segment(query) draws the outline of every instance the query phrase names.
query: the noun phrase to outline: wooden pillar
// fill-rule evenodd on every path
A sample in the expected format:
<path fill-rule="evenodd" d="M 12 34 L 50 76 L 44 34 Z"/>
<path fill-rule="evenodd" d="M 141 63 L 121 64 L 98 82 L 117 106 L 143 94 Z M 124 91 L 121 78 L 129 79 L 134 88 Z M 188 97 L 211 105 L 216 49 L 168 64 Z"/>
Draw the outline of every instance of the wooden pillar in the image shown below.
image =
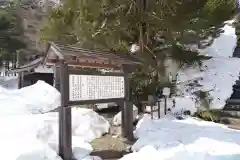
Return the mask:
<path fill-rule="evenodd" d="M 18 80 L 18 89 L 22 88 L 23 87 L 23 83 L 24 77 L 22 76 L 24 76 L 23 72 L 21 72 L 17 73 L 18 77 L 17 76 Z M 17 63 L 16 61 L 16 67 L 19 67 L 21 63 L 20 60 L 20 52 L 18 51 L 15 53 L 17 54 L 16 57 L 17 61 L 16 59 Z"/>
<path fill-rule="evenodd" d="M 122 132 L 123 136 L 127 136 L 125 137 L 130 141 L 132 141 L 134 139 L 133 134 L 133 103 L 132 103 L 130 98 L 131 96 L 130 87 L 129 83 L 128 72 L 127 68 L 124 68 L 124 72 L 125 74 L 124 78 L 125 86 L 125 98 L 124 107 L 122 115 L 122 120 L 123 130 Z"/>
<path fill-rule="evenodd" d="M 58 65 L 56 65 L 54 69 L 54 86 L 59 92 L 60 90 L 60 66 Z"/>
<path fill-rule="evenodd" d="M 62 60 L 60 64 L 60 79 L 61 99 L 61 106 L 59 109 L 59 157 L 60 155 L 63 160 L 72 160 L 72 132 L 71 113 L 71 109 L 72 108 L 68 107 L 69 95 L 69 82 L 68 69 L 68 65 Z"/>

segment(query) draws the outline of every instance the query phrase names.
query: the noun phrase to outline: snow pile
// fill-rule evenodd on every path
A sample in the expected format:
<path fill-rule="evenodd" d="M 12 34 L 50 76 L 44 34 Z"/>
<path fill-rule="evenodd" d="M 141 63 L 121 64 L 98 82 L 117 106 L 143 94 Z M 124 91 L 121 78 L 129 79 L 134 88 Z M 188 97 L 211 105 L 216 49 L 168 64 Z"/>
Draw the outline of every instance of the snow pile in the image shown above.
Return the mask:
<path fill-rule="evenodd" d="M 12 90 L 0 89 L 0 105 L 1 103 L 0 111 L 0 115 L 13 114 L 33 114 L 44 113 L 48 111 L 50 111 L 56 108 L 60 105 L 60 93 L 54 88 L 47 84 L 43 81 L 38 81 L 37 83 L 31 86 L 23 88 L 19 90 Z"/>
<path fill-rule="evenodd" d="M 36 84 L 19 90 L 14 90 L 0 89 L 0 126 L 2 129 L 0 132 L 0 140 L 1 144 L 0 147 L 2 159 L 13 160 L 30 160 L 34 159 L 41 160 L 62 160 L 57 154 L 58 150 L 58 112 L 52 112 L 41 114 L 43 112 L 55 109 L 59 106 L 60 94 L 54 88 L 42 81 L 38 81 Z M 94 158 L 89 155 L 93 149 L 89 143 L 96 138 L 98 138 L 109 131 L 110 126 L 107 120 L 106 120 L 95 112 L 89 109 L 85 109 L 79 108 L 80 109 L 72 108 L 72 133 L 73 145 L 72 143 L 74 157 L 78 160 L 83 160 L 81 159 L 90 160 Z"/>
<path fill-rule="evenodd" d="M 29 160 L 33 159 L 42 160 L 60 160 L 60 157 L 58 157 L 57 152 L 36 138 L 36 135 L 37 131 L 41 124 L 42 120 L 42 116 L 25 115 L 17 116 L 18 115 L 13 116 L 9 116 L 5 115 L 7 116 L 0 116 L 0 127 L 1 125 L 0 138 L 1 144 L 0 146 L 2 159 L 13 160 Z"/>
<path fill-rule="evenodd" d="M 72 135 L 75 137 L 79 137 L 83 138 L 84 142 L 90 142 L 93 140 L 102 136 L 102 134 L 107 133 L 109 130 L 110 125 L 109 122 L 92 110 L 91 109 L 79 108 L 72 108 Z M 44 121 L 39 130 L 38 135 L 41 139 L 47 143 L 47 142 L 54 143 L 56 144 L 58 140 L 58 113 L 53 112 L 51 113 L 45 114 Z"/>
<path fill-rule="evenodd" d="M 132 160 L 136 159 L 139 160 L 143 159 L 160 160 L 190 160 L 194 159 L 201 160 L 225 160 L 229 159 L 240 158 L 240 131 L 230 129 L 223 125 L 211 122 L 201 121 L 192 118 L 188 118 L 184 120 L 177 120 L 174 118 L 169 116 L 164 118 L 160 120 L 151 120 L 149 116 L 145 115 L 139 122 L 135 131 L 135 135 L 138 139 L 132 148 L 135 152 L 131 154 L 124 156 L 121 160 Z"/>

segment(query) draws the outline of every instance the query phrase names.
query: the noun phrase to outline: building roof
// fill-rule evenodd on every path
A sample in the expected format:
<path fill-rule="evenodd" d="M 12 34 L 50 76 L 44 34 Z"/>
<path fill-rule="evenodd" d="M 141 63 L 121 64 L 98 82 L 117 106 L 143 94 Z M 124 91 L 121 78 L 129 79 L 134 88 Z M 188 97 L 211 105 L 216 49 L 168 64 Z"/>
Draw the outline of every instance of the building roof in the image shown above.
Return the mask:
<path fill-rule="evenodd" d="M 142 61 L 141 61 L 132 55 L 128 53 L 122 53 L 112 52 L 100 50 L 94 50 L 86 49 L 75 47 L 68 45 L 64 45 L 57 43 L 51 43 L 51 47 L 50 45 L 48 52 L 47 50 L 47 56 L 45 60 L 45 64 L 48 65 L 54 65 L 59 60 L 64 60 L 71 66 L 79 67 L 98 68 L 120 68 L 124 65 L 138 65 L 142 64 Z"/>
<path fill-rule="evenodd" d="M 8 72 L 10 73 L 14 73 L 18 72 L 16 73 L 20 72 L 29 71 L 35 68 L 41 64 L 43 62 L 44 58 L 45 57 L 41 57 L 37 59 L 32 61 L 29 63 L 25 65 L 18 67 L 14 69 L 12 69 Z"/>
<path fill-rule="evenodd" d="M 80 48 L 75 47 L 67 45 L 62 45 L 58 43 L 51 43 L 48 47 L 47 46 L 46 57 L 41 57 L 34 60 L 29 63 L 11 70 L 10 69 L 9 73 L 15 73 L 27 71 L 34 70 L 34 72 L 49 73 L 53 71 L 45 66 L 52 66 L 56 64 L 58 60 L 64 60 L 70 65 L 68 66 L 91 68 L 105 68 L 118 69 L 122 67 L 124 65 L 141 65 L 142 63 L 141 61 L 132 55 L 127 53 L 120 53 L 98 50 L 92 50 Z M 37 68 L 40 66 L 40 69 Z"/>

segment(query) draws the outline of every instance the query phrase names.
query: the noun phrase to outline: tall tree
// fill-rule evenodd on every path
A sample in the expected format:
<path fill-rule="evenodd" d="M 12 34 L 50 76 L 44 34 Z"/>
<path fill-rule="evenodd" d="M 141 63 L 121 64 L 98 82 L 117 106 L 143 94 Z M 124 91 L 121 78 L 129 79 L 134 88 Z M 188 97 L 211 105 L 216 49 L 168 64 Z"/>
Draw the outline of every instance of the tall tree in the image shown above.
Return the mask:
<path fill-rule="evenodd" d="M 82 47 L 93 48 L 102 48 L 114 51 L 127 51 L 131 48 L 132 44 L 136 44 L 140 49 L 135 53 L 144 60 L 146 67 L 142 70 L 149 70 L 144 72 L 146 77 L 150 76 L 146 73 L 153 73 L 151 82 L 157 82 L 159 76 L 164 70 L 164 65 L 163 61 L 166 55 L 171 55 L 172 57 L 181 61 L 187 61 L 196 59 L 196 53 L 191 50 L 188 46 L 197 45 L 202 48 L 210 45 L 213 41 L 221 32 L 221 27 L 224 21 L 231 19 L 235 11 L 236 4 L 236 0 L 123 0 L 119 1 L 115 0 L 69 0 L 64 2 L 61 6 L 52 10 L 49 15 L 48 23 L 42 30 L 43 36 L 43 40 L 61 41 L 70 44 L 76 44 Z"/>
<path fill-rule="evenodd" d="M 21 35 L 20 27 L 18 24 L 18 23 L 15 12 L 15 4 L 11 3 L 8 3 L 10 4 L 0 7 L 0 55 L 1 65 L 3 61 L 6 65 L 6 68 L 9 68 L 9 61 L 16 61 L 16 51 L 18 50 L 26 47 L 25 43 L 21 41 L 20 37 Z"/>

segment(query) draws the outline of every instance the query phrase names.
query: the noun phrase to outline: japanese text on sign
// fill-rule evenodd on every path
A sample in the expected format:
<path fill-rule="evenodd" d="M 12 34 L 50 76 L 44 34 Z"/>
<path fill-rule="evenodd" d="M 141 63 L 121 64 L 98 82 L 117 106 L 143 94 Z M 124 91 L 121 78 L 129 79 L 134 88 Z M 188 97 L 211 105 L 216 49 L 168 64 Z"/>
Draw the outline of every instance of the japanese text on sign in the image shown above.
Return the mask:
<path fill-rule="evenodd" d="M 124 98 L 124 77 L 120 76 L 108 76 L 88 75 L 69 75 L 69 100 L 72 101 L 94 100 L 107 99 Z"/>

